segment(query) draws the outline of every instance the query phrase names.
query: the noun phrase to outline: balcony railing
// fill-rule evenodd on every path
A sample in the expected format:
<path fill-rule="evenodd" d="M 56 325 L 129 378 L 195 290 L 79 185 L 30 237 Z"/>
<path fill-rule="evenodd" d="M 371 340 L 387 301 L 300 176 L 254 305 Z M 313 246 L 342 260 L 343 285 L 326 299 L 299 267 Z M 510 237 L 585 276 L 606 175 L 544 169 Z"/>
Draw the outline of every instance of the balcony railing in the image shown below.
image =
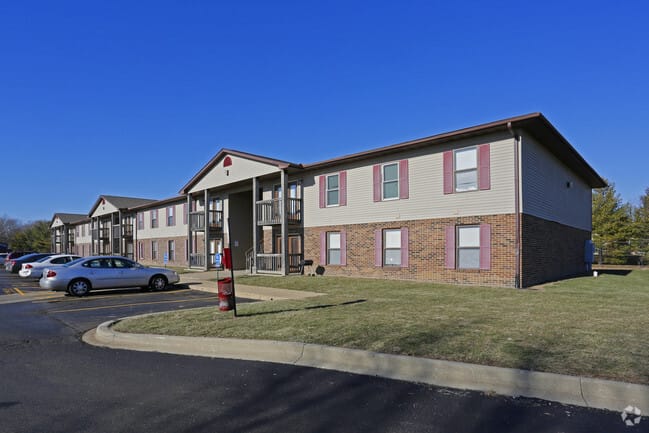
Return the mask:
<path fill-rule="evenodd" d="M 122 237 L 125 238 L 132 238 L 133 236 L 133 226 L 134 225 L 130 224 L 122 227 Z"/>
<path fill-rule="evenodd" d="M 281 270 L 282 254 L 257 254 L 256 263 L 256 269 L 257 273 L 272 273 L 281 274 Z"/>
<path fill-rule="evenodd" d="M 205 267 L 205 256 L 204 254 L 196 253 L 191 253 L 189 257 L 189 266 L 192 267 L 198 267 L 202 268 Z"/>
<path fill-rule="evenodd" d="M 190 230 L 195 231 L 205 231 L 205 211 L 198 211 L 196 212 L 191 212 L 189 215 Z M 214 229 L 219 229 L 223 228 L 223 211 L 215 210 L 207 210 L 209 228 Z"/>
<path fill-rule="evenodd" d="M 98 229 L 99 239 L 109 239 L 110 237 L 110 230 L 108 227 L 106 227 Z"/>
<path fill-rule="evenodd" d="M 283 215 L 283 199 L 273 199 L 267 200 L 257 201 L 256 205 L 257 217 L 257 225 L 274 225 L 282 223 Z M 302 222 L 302 200 L 297 198 L 288 198 L 288 202 L 287 217 L 288 223 L 294 224 Z"/>
<path fill-rule="evenodd" d="M 282 254 L 257 254 L 255 265 L 256 271 L 258 273 L 263 273 L 282 274 Z M 289 254 L 288 257 L 289 269 L 289 273 L 299 273 L 301 269 L 300 265 L 303 258 L 303 254 Z"/>

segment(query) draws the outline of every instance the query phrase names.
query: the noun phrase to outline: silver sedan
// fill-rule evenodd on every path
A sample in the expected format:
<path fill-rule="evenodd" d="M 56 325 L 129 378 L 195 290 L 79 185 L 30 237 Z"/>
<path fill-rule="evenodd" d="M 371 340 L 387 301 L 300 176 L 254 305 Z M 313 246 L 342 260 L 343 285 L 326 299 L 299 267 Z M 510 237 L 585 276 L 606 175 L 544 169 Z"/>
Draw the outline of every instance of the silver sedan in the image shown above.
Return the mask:
<path fill-rule="evenodd" d="M 144 289 L 163 290 L 169 284 L 175 284 L 180 280 L 176 271 L 163 268 L 146 267 L 121 256 L 92 256 L 75 260 L 55 269 L 45 269 L 39 283 L 41 288 L 56 291 L 67 291 L 70 295 L 81 296 L 87 295 L 90 290 L 101 289 L 133 287 L 140 287 Z"/>

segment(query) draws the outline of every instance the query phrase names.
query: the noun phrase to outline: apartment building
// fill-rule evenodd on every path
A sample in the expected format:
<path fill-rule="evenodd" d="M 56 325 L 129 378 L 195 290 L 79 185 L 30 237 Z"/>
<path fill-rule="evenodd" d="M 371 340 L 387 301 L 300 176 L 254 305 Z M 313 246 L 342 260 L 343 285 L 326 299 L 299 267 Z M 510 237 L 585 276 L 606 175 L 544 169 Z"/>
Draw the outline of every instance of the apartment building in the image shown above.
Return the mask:
<path fill-rule="evenodd" d="M 122 218 L 137 218 L 138 260 L 159 264 L 163 250 L 178 264 L 206 270 L 214 266 L 214 255 L 231 244 L 234 267 L 257 273 L 287 274 L 300 272 L 302 260 L 310 260 L 324 268 L 326 275 L 338 275 L 423 280 L 447 283 L 525 287 L 586 272 L 592 258 L 590 252 L 592 188 L 605 187 L 605 182 L 541 113 L 533 113 L 311 164 L 300 164 L 223 148 L 180 189 L 179 196 L 168 200 L 128 203 L 102 195 L 89 214 L 93 224 L 93 252 L 131 254 L 128 244 L 105 243 L 115 235 L 94 236 L 107 226 L 134 224 Z M 99 205 L 109 207 L 100 214 Z"/>
<path fill-rule="evenodd" d="M 187 231 L 188 221 L 187 200 L 185 196 L 181 196 L 152 202 L 131 208 L 130 211 L 135 215 L 134 242 L 136 249 L 134 258 L 141 263 L 151 265 L 188 266 L 188 242 Z"/>

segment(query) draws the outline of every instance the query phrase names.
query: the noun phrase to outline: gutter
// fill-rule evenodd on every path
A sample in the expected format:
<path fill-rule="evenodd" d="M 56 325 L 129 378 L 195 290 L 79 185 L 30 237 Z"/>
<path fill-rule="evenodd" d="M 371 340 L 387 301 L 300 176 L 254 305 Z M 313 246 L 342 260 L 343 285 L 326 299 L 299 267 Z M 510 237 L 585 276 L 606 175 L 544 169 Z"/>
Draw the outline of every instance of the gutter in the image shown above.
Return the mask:
<path fill-rule="evenodd" d="M 520 195 L 520 162 L 519 164 L 520 145 L 522 141 L 522 136 L 517 136 L 512 127 L 512 121 L 507 122 L 507 128 L 514 139 L 514 196 L 515 218 L 515 288 L 521 288 L 521 282 L 520 278 L 521 274 L 521 257 L 520 253 L 521 247 L 521 232 Z"/>

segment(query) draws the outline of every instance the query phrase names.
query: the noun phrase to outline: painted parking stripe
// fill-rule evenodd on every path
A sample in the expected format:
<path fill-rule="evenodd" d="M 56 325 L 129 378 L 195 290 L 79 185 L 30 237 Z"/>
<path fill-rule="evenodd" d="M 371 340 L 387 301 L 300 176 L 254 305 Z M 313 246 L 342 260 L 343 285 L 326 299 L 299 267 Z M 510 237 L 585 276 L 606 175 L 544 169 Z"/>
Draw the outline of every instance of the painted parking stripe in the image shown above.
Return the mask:
<path fill-rule="evenodd" d="M 16 287 L 12 289 L 17 292 L 19 295 L 24 296 L 25 296 L 24 292 L 18 288 L 17 289 Z"/>
<path fill-rule="evenodd" d="M 171 303 L 188 302 L 208 300 L 217 300 L 219 297 L 211 297 L 207 298 L 174 300 L 163 301 L 145 302 L 139 303 L 121 304 L 105 306 L 89 307 L 75 308 L 71 309 L 55 310 L 49 311 L 49 313 L 63 313 L 84 311 L 97 310 L 116 308 L 120 308 L 145 305 L 158 304 Z"/>

